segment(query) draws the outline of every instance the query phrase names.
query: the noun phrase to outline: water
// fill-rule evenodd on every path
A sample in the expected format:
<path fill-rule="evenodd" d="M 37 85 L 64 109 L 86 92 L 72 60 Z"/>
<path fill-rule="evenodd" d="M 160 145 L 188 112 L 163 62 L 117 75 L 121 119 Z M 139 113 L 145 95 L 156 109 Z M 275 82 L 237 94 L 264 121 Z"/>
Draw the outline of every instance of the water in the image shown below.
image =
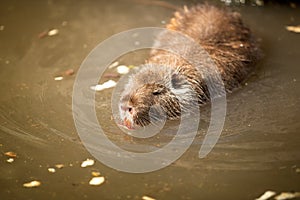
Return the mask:
<path fill-rule="evenodd" d="M 81 161 L 92 157 L 82 144 L 75 128 L 72 115 L 72 92 L 75 76 L 67 76 L 63 81 L 54 81 L 54 77 L 71 68 L 78 70 L 82 61 L 96 45 L 113 34 L 132 28 L 147 26 L 163 26 L 164 21 L 168 21 L 173 11 L 169 8 L 130 1 L 93 1 L 75 2 L 63 1 L 19 2 L 15 1 L 1 2 L 0 23 L 5 28 L 0 33 L 0 93 L 0 142 L 1 158 L 0 171 L 1 199 L 39 199 L 43 198 L 96 199 L 141 199 L 144 194 L 159 199 L 254 199 L 267 190 L 282 191 L 300 191 L 300 174 L 295 171 L 300 168 L 299 101 L 300 96 L 299 87 L 300 78 L 299 53 L 300 36 L 285 30 L 285 25 L 297 25 L 300 19 L 299 5 L 294 9 L 287 4 L 267 4 L 262 7 L 248 5 L 235 8 L 242 13 L 245 20 L 262 41 L 262 46 L 265 56 L 252 77 L 247 81 L 247 85 L 228 96 L 227 116 L 221 138 L 211 153 L 205 159 L 197 159 L 200 143 L 209 121 L 209 106 L 204 107 L 198 139 L 180 159 L 170 166 L 155 172 L 144 174 L 131 174 L 119 172 L 104 165 L 97 161 L 95 165 L 85 169 L 80 167 Z M 126 149 L 128 143 L 141 144 L 146 150 L 153 147 L 152 141 L 158 148 L 168 142 L 171 135 L 164 136 L 148 141 L 128 138 L 112 125 L 110 118 L 110 90 L 97 93 L 97 115 L 101 124 L 108 133 L 108 137 L 116 143 Z M 93 170 L 100 171 L 107 181 L 100 187 L 93 187 L 88 185 Z M 58 28 L 60 35 L 38 39 L 38 34 L 50 28 Z M 126 64 L 139 64 L 144 57 L 138 54 L 122 61 Z M 23 188 L 22 184 L 32 180 L 40 180 L 43 184 L 38 188 Z M 14 163 L 7 163 L 3 152 L 12 151 L 17 153 Z M 46 169 L 60 163 L 66 166 L 52 175 Z M 183 5 L 183 2 L 177 1 L 172 5 Z"/>

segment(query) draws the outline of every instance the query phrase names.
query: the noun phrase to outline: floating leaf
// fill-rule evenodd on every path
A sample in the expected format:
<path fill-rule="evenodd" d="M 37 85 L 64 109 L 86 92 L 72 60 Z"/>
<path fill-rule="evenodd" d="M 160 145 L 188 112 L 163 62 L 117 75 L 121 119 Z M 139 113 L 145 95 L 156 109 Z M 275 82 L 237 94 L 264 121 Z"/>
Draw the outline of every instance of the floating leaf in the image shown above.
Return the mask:
<path fill-rule="evenodd" d="M 104 184 L 105 178 L 103 177 L 93 177 L 89 182 L 90 185 L 96 185 L 94 186 L 101 185 L 103 182 Z"/>
<path fill-rule="evenodd" d="M 81 165 L 81 167 L 85 168 L 86 167 L 94 165 L 95 161 L 91 159 L 86 159 L 88 160 L 83 161 Z"/>
<path fill-rule="evenodd" d="M 41 182 L 39 181 L 30 181 L 32 182 L 24 183 L 23 186 L 27 188 L 37 187 L 41 185 Z"/>
<path fill-rule="evenodd" d="M 291 32 L 298 33 L 300 33 L 300 25 L 296 26 L 286 26 L 286 29 Z"/>

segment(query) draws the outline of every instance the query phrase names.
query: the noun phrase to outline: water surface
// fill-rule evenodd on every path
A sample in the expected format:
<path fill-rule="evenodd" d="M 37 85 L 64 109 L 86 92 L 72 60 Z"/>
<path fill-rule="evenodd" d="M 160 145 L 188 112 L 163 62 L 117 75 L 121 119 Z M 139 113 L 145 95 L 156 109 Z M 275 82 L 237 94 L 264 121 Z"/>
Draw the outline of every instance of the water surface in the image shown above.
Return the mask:
<path fill-rule="evenodd" d="M 1 153 L 0 176 L 0 199 L 49 199 L 54 197 L 58 199 L 141 199 L 144 194 L 159 199 L 254 199 L 267 190 L 284 191 L 300 191 L 300 174 L 296 172 L 300 167 L 299 101 L 300 95 L 299 88 L 300 78 L 299 57 L 300 36 L 285 29 L 285 25 L 296 25 L 300 20 L 299 7 L 292 9 L 289 5 L 269 4 L 261 7 L 248 5 L 234 8 L 241 12 L 246 22 L 261 40 L 265 56 L 245 86 L 227 97 L 228 102 L 226 122 L 221 138 L 211 153 L 204 160 L 197 157 L 201 140 L 209 122 L 209 106 L 203 108 L 198 139 L 180 159 L 170 166 L 155 172 L 144 174 L 131 174 L 120 172 L 105 166 L 98 161 L 94 166 L 84 169 L 80 167 L 81 161 L 92 157 L 82 144 L 75 128 L 72 115 L 72 92 L 75 75 L 66 77 L 61 81 L 55 81 L 54 77 L 71 68 L 77 71 L 83 60 L 96 45 L 115 33 L 137 27 L 152 26 L 162 27 L 170 18 L 173 10 L 162 6 L 128 1 L 90 1 L 76 2 L 65 0 L 61 1 L 7 1 L 1 3 L 0 25 L 4 25 L 4 30 L 0 31 L 0 149 Z M 169 141 L 169 136 L 160 136 L 159 140 L 143 141 L 129 138 L 118 129 L 113 127 L 110 117 L 110 96 L 112 89 L 96 94 L 97 104 L 97 115 L 101 125 L 107 129 L 108 137 L 125 148 L 128 143 L 138 144 L 142 142 L 151 147 L 158 143 L 164 144 Z M 100 171 L 107 181 L 100 187 L 93 187 L 88 185 L 93 170 Z M 137 53 L 119 60 L 122 64 L 139 64 L 144 58 L 145 53 Z M 59 35 L 39 39 L 38 34 L 50 28 L 59 28 Z M 22 183 L 39 179 L 43 184 L 37 188 L 23 188 Z M 7 163 L 3 152 L 12 151 L 17 153 L 14 163 Z M 52 174 L 46 169 L 60 163 L 65 164 L 64 168 Z M 175 1 L 172 5 L 183 5 L 183 2 Z"/>

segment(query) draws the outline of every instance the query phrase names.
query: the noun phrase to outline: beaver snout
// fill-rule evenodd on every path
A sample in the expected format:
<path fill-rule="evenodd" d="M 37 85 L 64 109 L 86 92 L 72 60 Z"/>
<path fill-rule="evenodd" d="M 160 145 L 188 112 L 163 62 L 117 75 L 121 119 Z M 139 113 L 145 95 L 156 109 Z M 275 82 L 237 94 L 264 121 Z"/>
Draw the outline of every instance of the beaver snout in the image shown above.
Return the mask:
<path fill-rule="evenodd" d="M 121 120 L 121 124 L 119 125 L 126 127 L 128 129 L 133 129 L 134 122 L 133 121 L 135 111 L 133 107 L 128 105 L 121 104 L 120 107 Z"/>

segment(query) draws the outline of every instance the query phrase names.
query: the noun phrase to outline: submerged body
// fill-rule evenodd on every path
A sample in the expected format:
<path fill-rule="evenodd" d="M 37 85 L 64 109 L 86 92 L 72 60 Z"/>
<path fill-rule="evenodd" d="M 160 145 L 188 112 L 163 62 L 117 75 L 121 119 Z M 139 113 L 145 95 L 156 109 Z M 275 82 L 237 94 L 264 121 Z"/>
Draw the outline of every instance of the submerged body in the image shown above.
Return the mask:
<path fill-rule="evenodd" d="M 202 70 L 181 56 L 168 51 L 160 50 L 152 50 L 150 57 L 137 73 L 131 76 L 121 97 L 120 106 L 121 119 L 126 127 L 131 128 L 138 126 L 144 126 L 150 123 L 150 119 L 149 114 L 150 108 L 157 105 L 165 112 L 168 119 L 176 119 L 180 117 L 182 109 L 189 109 L 189 106 L 195 106 L 189 102 L 193 102 L 191 93 L 196 95 L 197 103 L 203 104 L 209 101 L 210 95 L 205 80 L 220 75 L 227 91 L 230 91 L 238 86 L 249 74 L 260 56 L 257 44 L 249 29 L 243 24 L 240 14 L 208 5 L 200 5 L 189 8 L 185 8 L 175 13 L 166 28 L 172 31 L 176 31 L 189 37 L 204 50 L 213 62 L 216 67 L 216 71 L 210 71 L 210 66 L 203 64 Z M 163 46 L 172 46 L 176 49 L 184 48 L 185 57 L 191 58 L 201 64 L 205 57 L 200 56 L 194 51 L 183 44 L 179 44 L 177 38 L 169 34 L 163 34 L 157 38 L 155 46 L 159 48 Z M 208 71 L 208 73 L 203 73 L 200 71 Z"/>

